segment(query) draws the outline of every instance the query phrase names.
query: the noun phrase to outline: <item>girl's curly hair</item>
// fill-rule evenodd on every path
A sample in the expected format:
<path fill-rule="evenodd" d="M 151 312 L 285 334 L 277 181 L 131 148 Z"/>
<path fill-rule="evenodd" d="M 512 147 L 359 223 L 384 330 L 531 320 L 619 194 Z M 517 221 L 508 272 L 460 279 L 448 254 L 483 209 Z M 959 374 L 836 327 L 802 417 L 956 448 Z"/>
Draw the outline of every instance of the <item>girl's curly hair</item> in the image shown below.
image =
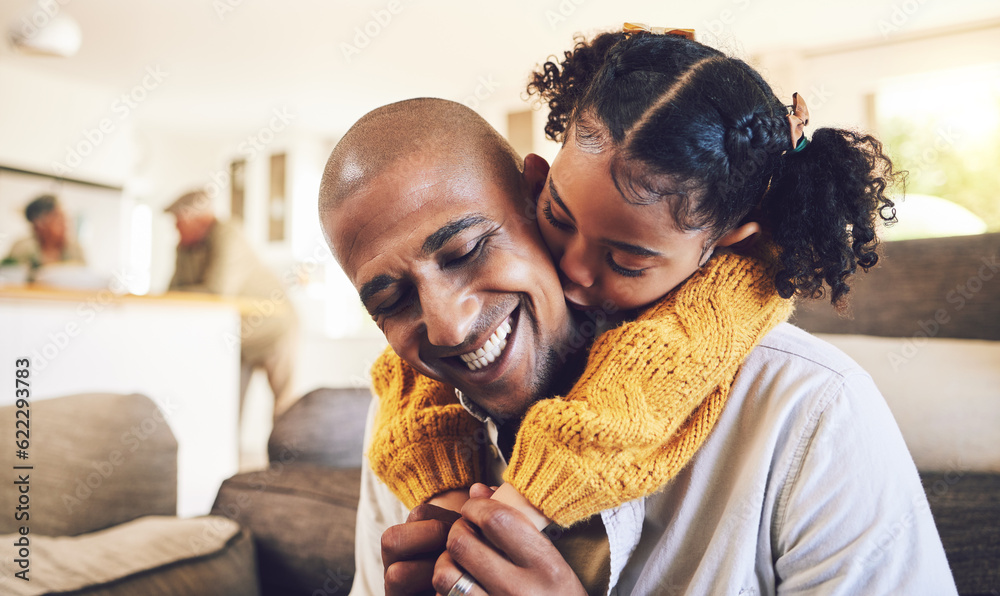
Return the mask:
<path fill-rule="evenodd" d="M 866 271 L 877 263 L 876 221 L 895 222 L 895 208 L 885 191 L 903 179 L 874 136 L 839 129 L 819 128 L 804 151 L 792 152 L 786 108 L 755 69 L 708 46 L 673 35 L 604 33 L 589 41 L 577 36 L 573 49 L 542 64 L 531 77 L 526 90 L 550 107 L 545 134 L 556 142 L 566 142 L 567 133 L 574 124 L 581 130 L 600 129 L 615 152 L 611 175 L 627 201 L 641 204 L 669 200 L 676 223 L 683 229 L 707 228 L 712 231 L 708 245 L 744 221 L 759 221 L 777 250 L 775 284 L 780 296 L 822 297 L 828 285 L 832 304 L 841 306 L 849 290 L 848 279 L 860 267 Z"/>

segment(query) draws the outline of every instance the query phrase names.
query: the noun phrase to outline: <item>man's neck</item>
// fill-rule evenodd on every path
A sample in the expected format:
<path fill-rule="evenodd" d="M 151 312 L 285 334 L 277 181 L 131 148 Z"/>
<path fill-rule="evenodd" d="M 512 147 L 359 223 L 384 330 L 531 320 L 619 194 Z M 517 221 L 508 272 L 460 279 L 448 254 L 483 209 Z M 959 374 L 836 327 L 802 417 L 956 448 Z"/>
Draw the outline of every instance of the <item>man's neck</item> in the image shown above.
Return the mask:
<path fill-rule="evenodd" d="M 550 352 L 551 360 L 546 367 L 551 371 L 547 379 L 547 387 L 540 390 L 535 401 L 561 395 L 566 395 L 582 374 L 585 367 L 589 351 L 595 337 L 607 328 L 599 325 L 597 332 L 587 332 L 586 326 L 581 330 L 581 319 L 573 319 L 572 330 L 566 341 L 570 348 L 561 350 L 557 349 Z M 488 416 L 497 427 L 498 436 L 497 440 L 498 446 L 505 460 L 509 461 L 520 425 L 527 410 L 517 415 L 504 416 L 488 412 L 467 397 L 458 392 L 459 398 L 465 408 L 477 418 L 484 420 Z"/>
<path fill-rule="evenodd" d="M 587 357 L 593 338 L 586 338 L 584 345 L 578 349 L 571 350 L 555 357 L 554 369 L 547 388 L 539 399 L 546 399 L 556 396 L 566 395 L 582 374 L 586 364 Z M 498 425 L 498 447 L 506 461 L 510 461 L 519 428 L 527 409 L 520 416 L 502 420 L 494 420 Z"/>
<path fill-rule="evenodd" d="M 511 459 L 521 419 L 508 421 L 497 428 L 497 445 L 505 461 L 508 463 Z"/>

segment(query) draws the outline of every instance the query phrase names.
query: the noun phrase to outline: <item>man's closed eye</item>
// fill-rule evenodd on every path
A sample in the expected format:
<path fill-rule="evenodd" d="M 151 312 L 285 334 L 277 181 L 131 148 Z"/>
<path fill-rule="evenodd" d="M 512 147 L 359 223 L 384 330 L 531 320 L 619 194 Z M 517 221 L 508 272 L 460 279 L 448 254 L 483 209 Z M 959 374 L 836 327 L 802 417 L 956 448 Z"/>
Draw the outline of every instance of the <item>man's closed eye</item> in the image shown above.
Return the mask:
<path fill-rule="evenodd" d="M 474 243 L 472 247 L 467 249 L 464 253 L 447 261 L 444 266 L 446 268 L 460 267 L 473 261 L 483 252 L 490 237 L 488 235 L 480 238 Z"/>

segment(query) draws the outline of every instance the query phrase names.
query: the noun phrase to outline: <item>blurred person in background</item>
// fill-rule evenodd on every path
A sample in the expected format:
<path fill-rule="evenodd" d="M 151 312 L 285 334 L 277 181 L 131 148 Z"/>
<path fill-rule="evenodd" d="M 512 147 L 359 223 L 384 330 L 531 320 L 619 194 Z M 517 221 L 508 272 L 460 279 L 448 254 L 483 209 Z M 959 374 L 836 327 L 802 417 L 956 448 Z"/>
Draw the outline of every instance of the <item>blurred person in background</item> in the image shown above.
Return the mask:
<path fill-rule="evenodd" d="M 240 398 L 241 409 L 250 379 L 255 368 L 264 368 L 275 399 L 274 414 L 275 419 L 292 404 L 292 380 L 298 335 L 298 320 L 279 277 L 260 260 L 246 239 L 239 225 L 230 221 L 220 221 L 214 215 L 208 195 L 202 191 L 185 193 L 164 210 L 176 216 L 176 226 L 180 237 L 177 250 L 175 271 L 169 286 L 169 291 L 200 292 L 241 299 L 241 375 Z"/>
<path fill-rule="evenodd" d="M 52 195 L 41 195 L 31 201 L 26 207 L 24 213 L 32 228 L 32 236 L 16 241 L 4 262 L 15 262 L 29 266 L 29 281 L 33 280 L 38 269 L 46 265 L 61 263 L 84 264 L 85 260 L 81 248 L 68 234 L 66 217 L 56 197 Z"/>

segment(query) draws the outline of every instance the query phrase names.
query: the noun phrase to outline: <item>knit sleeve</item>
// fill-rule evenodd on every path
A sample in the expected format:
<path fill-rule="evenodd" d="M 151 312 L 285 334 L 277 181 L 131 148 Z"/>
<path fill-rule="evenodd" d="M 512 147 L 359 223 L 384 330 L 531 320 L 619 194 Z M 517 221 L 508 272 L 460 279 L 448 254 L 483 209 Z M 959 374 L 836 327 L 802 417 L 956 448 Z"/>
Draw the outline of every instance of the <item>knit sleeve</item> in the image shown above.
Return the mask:
<path fill-rule="evenodd" d="M 792 303 L 777 296 L 765 266 L 755 259 L 728 254 L 715 257 L 686 282 L 636 319 L 605 333 L 595 341 L 583 375 L 566 396 L 539 401 L 529 409 L 520 427 L 505 479 L 545 515 L 564 527 L 604 510 L 652 493 L 676 475 L 704 442 L 719 417 L 740 364 L 762 337 L 791 314 Z"/>
<path fill-rule="evenodd" d="M 421 375 L 399 358 L 391 348 L 387 348 L 373 366 L 371 372 L 373 388 L 379 400 L 368 456 L 373 471 L 407 507 L 412 508 L 439 493 L 452 489 L 468 487 L 482 477 L 481 456 L 472 435 L 482 426 L 458 402 L 453 389 L 444 384 Z"/>

